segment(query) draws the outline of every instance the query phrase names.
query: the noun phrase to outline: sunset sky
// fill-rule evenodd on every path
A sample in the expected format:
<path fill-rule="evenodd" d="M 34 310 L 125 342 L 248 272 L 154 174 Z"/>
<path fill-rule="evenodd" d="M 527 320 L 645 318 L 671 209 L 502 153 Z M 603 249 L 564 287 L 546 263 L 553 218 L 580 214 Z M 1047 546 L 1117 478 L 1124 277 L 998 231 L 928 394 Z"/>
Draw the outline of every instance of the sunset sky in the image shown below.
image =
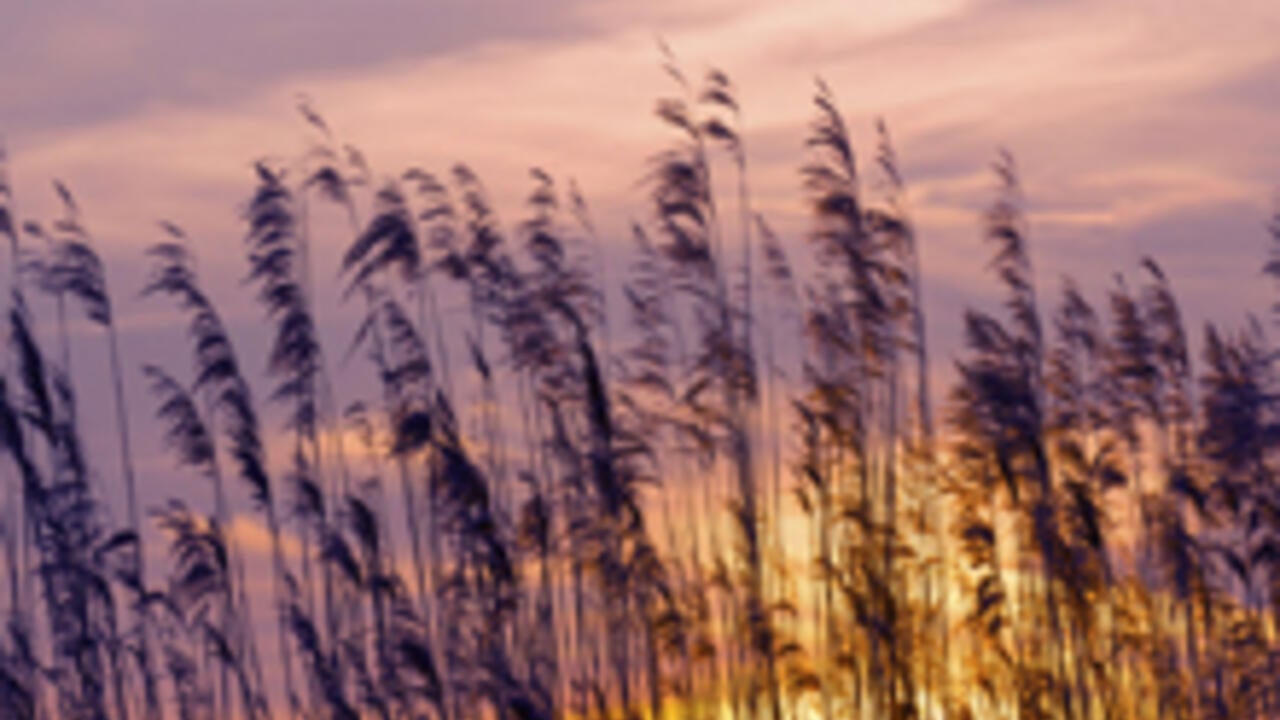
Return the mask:
<path fill-rule="evenodd" d="M 443 173 L 456 161 L 470 164 L 488 185 L 509 228 L 521 219 L 533 165 L 580 185 L 607 240 L 619 247 L 611 273 L 623 272 L 630 223 L 649 219 L 640 183 L 648 158 L 670 138 L 653 113 L 654 102 L 674 89 L 661 67 L 660 37 L 693 77 L 714 66 L 727 72 L 739 90 L 754 200 L 796 255 L 804 254 L 805 209 L 798 170 L 818 76 L 832 88 L 867 161 L 873 156 L 875 118 L 886 120 L 901 159 L 921 245 L 925 296 L 939 379 L 945 378 L 958 351 L 962 307 L 994 303 L 981 236 L 981 212 L 994 186 L 988 166 L 999 146 L 1012 150 L 1022 171 L 1041 297 L 1052 301 L 1064 274 L 1074 275 L 1100 307 L 1117 271 L 1136 275 L 1143 255 L 1159 259 L 1180 295 L 1195 339 L 1206 320 L 1238 325 L 1246 312 L 1265 314 L 1275 293 L 1260 273 L 1280 180 L 1280 3 L 1270 0 L 1209 3 L 1184 0 L 895 0 L 650 0 L 482 0 L 145 2 L 122 0 L 98 4 L 7 0 L 0 25 L 0 124 L 20 219 L 52 220 L 59 210 L 50 182 L 58 178 L 73 190 L 106 261 L 124 335 L 126 367 L 157 361 L 184 373 L 189 363 L 172 308 L 136 297 L 147 270 L 141 251 L 161 238 L 157 220 L 177 222 L 195 241 L 205 281 L 231 323 L 246 368 L 260 374 L 268 332 L 247 290 L 238 211 L 252 189 L 254 159 L 297 155 L 312 137 L 294 109 L 301 93 L 311 98 L 341 140 L 361 148 L 378 178 L 391 178 L 413 165 Z M 153 505 L 170 495 L 172 463 L 156 442 L 141 374 L 127 374 L 146 500 Z M 81 407 L 107 413 L 110 400 L 96 363 L 98 332 L 82 324 Z M 356 316 L 333 292 L 323 297 L 322 328 L 332 355 L 345 351 Z M 340 227 L 322 232 L 316 275 L 328 284 L 346 237 Z M 114 476 L 115 438 L 89 430 L 87 439 L 103 473 Z"/>
<path fill-rule="evenodd" d="M 156 220 L 175 221 L 195 240 L 204 278 L 232 326 L 248 369 L 258 371 L 266 338 L 258 309 L 238 284 L 245 272 L 238 212 L 252 187 L 251 161 L 299 153 L 312 137 L 294 109 L 301 93 L 310 97 L 342 140 L 362 148 L 379 180 L 416 165 L 440 173 L 459 160 L 479 171 L 509 227 L 521 220 L 530 166 L 579 183 L 606 238 L 625 249 L 631 221 L 649 219 L 640 182 L 648 158 L 670 138 L 652 112 L 656 99 L 674 91 L 661 66 L 658 38 L 665 40 L 692 77 L 713 66 L 726 70 L 739 89 L 755 202 L 797 256 L 805 255 L 805 212 L 798 174 L 816 77 L 831 85 L 868 161 L 873 153 L 875 117 L 886 119 L 900 155 L 920 236 L 930 331 L 941 381 L 958 349 L 961 308 L 994 300 L 986 279 L 980 215 L 993 187 L 988 165 L 1001 145 L 1017 156 L 1031 212 L 1033 252 L 1045 300 L 1055 297 L 1062 274 L 1073 274 L 1099 305 L 1116 272 L 1136 273 L 1139 260 L 1150 253 L 1162 263 L 1180 294 L 1194 337 L 1205 320 L 1238 323 L 1246 312 L 1265 313 L 1272 292 L 1258 271 L 1268 246 L 1265 227 L 1280 185 L 1280 137 L 1273 121 L 1280 109 L 1280 5 L 1266 0 L 1241 0 L 1226 13 L 1195 2 L 904 0 L 900 2 L 672 0 L 650 2 L 463 0 L 372 2 L 171 3 L 119 1 L 93 8 L 73 2 L 11 3 L 0 29 L 0 118 L 20 217 L 48 221 L 57 216 L 54 178 L 72 187 L 105 258 L 126 341 L 126 365 L 159 360 L 186 369 L 171 308 L 135 298 L 146 272 L 141 250 L 160 239 Z M 345 349 L 356 316 L 329 296 L 324 327 L 331 354 Z M 337 215 L 316 256 L 318 278 L 334 277 L 345 229 Z M 137 433 L 145 471 L 162 476 L 172 466 L 144 431 Z M 90 408 L 109 401 L 102 386 L 89 382 L 81 402 Z M 114 463 L 113 438 L 90 438 L 91 444 Z M 132 398 L 144 397 L 141 375 L 128 375 Z M 145 426 L 151 410 L 135 402 L 130 413 Z M 85 326 L 84 348 L 96 353 L 98 338 Z M 621 274 L 627 255 L 620 250 L 611 274 Z M 98 371 L 90 361 L 76 368 L 78 376 Z"/>
<path fill-rule="evenodd" d="M 1268 290 L 1256 271 L 1266 245 L 1263 228 L 1280 180 L 1274 114 L 1280 107 L 1280 7 L 1265 0 L 1233 2 L 1229 13 L 1202 3 L 1163 0 L 1146 2 L 905 0 L 893 3 L 657 0 L 653 2 L 458 0 L 352 3 L 279 1 L 270 3 L 115 2 L 92 9 L 76 3 L 12 3 L 0 33 L 0 109 L 21 212 L 46 218 L 55 206 L 49 183 L 59 177 L 75 191 L 108 255 L 116 284 L 132 282 L 139 249 L 154 241 L 156 219 L 177 221 L 203 243 L 235 245 L 239 234 L 235 211 L 247 193 L 252 159 L 299 150 L 307 137 L 293 107 L 300 92 L 310 95 L 342 139 L 365 150 L 377 175 L 390 177 L 412 164 L 440 171 L 461 160 L 477 169 L 509 216 L 517 215 L 531 165 L 579 182 L 608 233 L 618 238 L 647 212 L 635 187 L 647 159 L 668 137 L 651 112 L 655 99 L 670 91 L 655 40 L 664 37 L 692 76 L 713 65 L 726 70 L 739 86 L 756 200 L 769 219 L 800 244 L 802 203 L 797 170 L 815 76 L 832 86 L 869 158 L 874 117 L 886 118 L 901 156 L 921 234 L 929 301 L 941 345 L 952 346 L 944 318 L 972 296 L 983 269 L 977 215 L 991 188 L 987 164 L 999 145 L 1017 156 L 1032 210 L 1036 260 L 1047 293 L 1067 271 L 1095 289 L 1148 253 L 1165 264 L 1188 307 L 1220 309 L 1224 318 L 1263 309 Z"/>

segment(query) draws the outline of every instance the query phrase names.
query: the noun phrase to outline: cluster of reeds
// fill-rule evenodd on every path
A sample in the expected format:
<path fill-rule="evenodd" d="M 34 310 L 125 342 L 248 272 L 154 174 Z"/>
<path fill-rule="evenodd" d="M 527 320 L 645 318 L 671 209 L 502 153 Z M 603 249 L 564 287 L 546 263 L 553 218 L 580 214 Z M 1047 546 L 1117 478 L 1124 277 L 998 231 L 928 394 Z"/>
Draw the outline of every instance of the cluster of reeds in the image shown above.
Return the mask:
<path fill-rule="evenodd" d="M 688 78 L 667 54 L 675 94 L 656 108 L 672 139 L 643 172 L 646 202 L 620 293 L 602 285 L 608 249 L 579 190 L 535 168 L 522 221 L 506 227 L 470 168 L 377 174 L 304 103 L 310 150 L 284 163 L 258 162 L 242 213 L 245 277 L 271 329 L 266 378 L 251 377 L 197 269 L 194 245 L 176 225 L 162 224 L 143 295 L 170 304 L 181 321 L 191 367 L 128 366 L 94 238 L 69 190 L 56 184 L 65 213 L 49 223 L 19 220 L 9 184 L 0 177 L 0 232 L 9 240 L 12 275 L 0 400 L 4 487 L 0 716 L 19 718 L 395 717 L 478 718 L 1263 718 L 1280 712 L 1280 416 L 1276 358 L 1257 319 L 1234 331 L 1209 326 L 1196 364 L 1170 279 L 1149 259 L 1135 288 L 1119 277 L 1099 313 L 1069 279 L 1047 310 L 1035 285 L 1028 225 L 1013 157 L 999 154 L 985 223 L 1001 310 L 964 313 L 965 346 L 938 426 L 932 399 L 920 256 L 897 155 L 881 123 L 870 163 L 862 163 L 834 94 L 819 82 L 800 175 L 811 226 L 807 239 L 780 237 L 754 209 L 740 105 L 725 73 Z M 88 414 L 78 411 L 67 325 L 81 315 L 102 331 L 124 498 L 107 493 L 80 446 Z M 133 459 L 124 375 L 141 371 L 176 467 L 212 488 L 141 508 Z M 341 218 L 343 299 L 362 313 L 346 350 L 323 344 L 312 270 L 319 219 Z M 246 568 L 253 559 L 232 529 L 244 520 L 266 528 L 270 591 L 252 590 Z M 368 398 L 344 395 L 357 355 L 373 369 L 378 391 Z M 55 348 L 39 342 L 30 297 L 55 311 Z M 168 562 L 147 565 L 146 537 L 165 537 Z M 1265 272 L 1280 279 L 1280 215 Z M 285 424 L 264 426 L 262 397 Z"/>

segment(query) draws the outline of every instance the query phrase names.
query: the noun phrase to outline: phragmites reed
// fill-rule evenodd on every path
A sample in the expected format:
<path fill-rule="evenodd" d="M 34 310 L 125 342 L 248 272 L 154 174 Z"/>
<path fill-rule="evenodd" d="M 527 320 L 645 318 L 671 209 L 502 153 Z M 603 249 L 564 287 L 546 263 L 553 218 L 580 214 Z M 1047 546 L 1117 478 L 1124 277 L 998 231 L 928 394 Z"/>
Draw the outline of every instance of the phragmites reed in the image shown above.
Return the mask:
<path fill-rule="evenodd" d="M 175 224 L 148 250 L 143 299 L 167 302 L 182 330 L 139 321 L 107 289 L 116 246 L 94 233 L 71 190 L 55 182 L 62 213 L 51 221 L 20 218 L 0 154 L 0 234 L 10 243 L 10 280 L 0 392 L 0 718 L 430 718 L 439 720 L 909 718 L 1265 718 L 1280 714 L 1280 370 L 1260 319 L 1188 332 L 1175 278 L 1152 258 L 1110 278 L 1100 299 L 1069 277 L 1048 297 L 1033 272 L 1036 230 L 1012 154 L 997 153 L 990 204 L 974 208 L 994 295 L 960 314 L 964 348 L 953 365 L 938 367 L 932 329 L 957 317 L 926 318 L 929 239 L 912 206 L 908 161 L 877 119 L 866 147 L 830 86 L 818 81 L 796 161 L 802 218 L 766 217 L 775 203 L 757 193 L 746 102 L 723 70 L 691 79 L 664 46 L 663 65 L 675 92 L 655 107 L 667 141 L 638 172 L 639 219 L 594 215 L 578 185 L 536 166 L 513 225 L 472 166 L 376 170 L 304 96 L 298 105 L 308 143 L 303 153 L 253 164 L 240 233 L 242 302 L 216 303 L 197 272 L 194 245 Z M 184 337 L 189 371 L 149 347 L 142 334 Z M 1280 278 L 1280 213 L 1263 273 Z M 200 248 L 215 281 L 227 275 L 227 259 Z M 339 363 L 324 345 L 334 332 L 351 340 Z M 262 363 L 242 362 L 237 347 L 261 350 Z M 154 409 L 149 422 L 130 415 L 140 401 Z"/>

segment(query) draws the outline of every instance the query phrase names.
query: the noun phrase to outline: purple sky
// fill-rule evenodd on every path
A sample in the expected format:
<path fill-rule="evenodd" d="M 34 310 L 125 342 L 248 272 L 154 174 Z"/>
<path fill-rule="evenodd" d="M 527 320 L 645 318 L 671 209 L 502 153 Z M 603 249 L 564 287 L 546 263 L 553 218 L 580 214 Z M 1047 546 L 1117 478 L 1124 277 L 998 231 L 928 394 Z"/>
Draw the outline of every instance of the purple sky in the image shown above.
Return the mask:
<path fill-rule="evenodd" d="M 1259 308 L 1268 291 L 1255 272 L 1266 242 L 1262 230 L 1280 179 L 1280 140 L 1271 131 L 1280 102 L 1280 8 L 1267 0 L 1233 2 L 1229 14 L 1199 3 L 1162 0 L 1128 2 L 912 0 L 893 3 L 658 0 L 650 3 L 488 0 L 373 2 L 172 3 L 120 1 L 96 10 L 74 3 L 13 3 L 1 32 L 0 131 L 6 136 L 23 210 L 47 216 L 54 202 L 47 183 L 56 176 L 73 187 L 122 277 L 160 218 L 175 220 L 209 243 L 238 238 L 234 211 L 247 191 L 251 159 L 297 151 L 307 139 L 292 107 L 299 92 L 311 95 L 343 139 L 363 148 L 378 174 L 392 176 L 411 164 L 439 170 L 460 159 L 474 165 L 513 215 L 527 187 L 525 170 L 533 164 L 579 180 L 606 228 L 618 236 L 645 210 L 633 185 L 666 135 L 650 113 L 655 98 L 669 90 L 653 39 L 662 34 L 694 75 L 713 64 L 729 72 L 740 87 L 757 200 L 775 224 L 795 235 L 803 230 L 797 172 L 815 75 L 832 85 L 865 151 L 870 149 L 872 119 L 883 115 L 892 129 L 910 185 L 935 301 L 967 294 L 981 284 L 982 253 L 975 250 L 978 211 L 988 195 L 987 161 L 1001 144 L 1018 156 L 1032 208 L 1038 265 L 1045 281 L 1071 271 L 1088 287 L 1151 252 L 1165 263 L 1189 305 L 1208 316 Z"/>
<path fill-rule="evenodd" d="M 1241 0 L 1224 13 L 1190 1 L 905 0 L 901 2 L 686 0 L 648 2 L 464 0 L 377 2 L 166 3 L 122 0 L 94 9 L 70 2 L 12 3 L 0 28 L 0 125 L 10 152 L 20 215 L 49 220 L 58 207 L 49 182 L 57 177 L 72 187 L 107 258 L 131 365 L 160 359 L 178 371 L 187 367 L 170 308 L 135 298 L 145 272 L 140 250 L 159 239 L 156 220 L 174 220 L 196 239 L 206 280 L 237 333 L 246 367 L 258 371 L 265 345 L 259 311 L 238 284 L 245 271 L 237 210 L 251 188 L 251 160 L 300 153 L 310 138 L 293 108 L 300 92 L 310 95 L 343 140 L 363 148 L 380 178 L 416 165 L 443 172 L 456 160 L 470 163 L 488 183 L 508 225 L 519 220 L 531 165 L 580 183 L 606 236 L 624 246 L 630 221 L 646 217 L 637 184 L 648 158 L 668 137 L 651 113 L 655 99 L 671 91 L 654 39 L 663 36 L 693 76 L 714 65 L 727 71 L 739 87 L 756 204 L 801 256 L 805 224 L 798 172 L 816 75 L 832 86 L 866 157 L 871 156 L 873 118 L 887 119 L 903 164 L 921 237 L 930 327 L 941 376 L 957 349 L 961 307 L 992 302 L 978 217 L 993 187 L 987 167 L 998 145 L 1012 149 L 1023 171 L 1042 297 L 1052 299 L 1062 274 L 1073 274 L 1098 302 L 1116 272 L 1134 273 L 1142 255 L 1157 256 L 1179 290 L 1194 337 L 1205 319 L 1235 323 L 1246 312 L 1265 312 L 1272 291 L 1257 271 L 1268 245 L 1264 229 L 1280 179 L 1280 135 L 1272 131 L 1280 102 L 1280 6 L 1268 0 Z M 355 315 L 332 296 L 321 308 L 331 354 L 345 349 Z M 321 231 L 317 277 L 333 277 L 344 230 Z M 170 466 L 141 431 L 138 450 L 154 474 Z M 94 374 L 95 339 L 87 327 L 79 376 Z M 81 405 L 110 407 L 101 387 L 89 382 Z M 131 397 L 143 406 L 141 379 L 131 376 Z M 91 444 L 114 463 L 114 450 L 105 439 Z M 149 407 L 131 412 L 143 424 Z"/>

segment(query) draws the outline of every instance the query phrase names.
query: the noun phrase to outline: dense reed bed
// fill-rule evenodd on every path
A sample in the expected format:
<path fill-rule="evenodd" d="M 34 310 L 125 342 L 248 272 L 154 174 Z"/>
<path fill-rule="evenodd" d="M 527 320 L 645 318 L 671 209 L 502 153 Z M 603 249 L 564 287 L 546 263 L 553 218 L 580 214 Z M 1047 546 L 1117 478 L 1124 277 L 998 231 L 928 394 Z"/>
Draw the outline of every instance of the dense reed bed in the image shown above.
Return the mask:
<path fill-rule="evenodd" d="M 981 246 L 989 253 L 993 312 L 964 312 L 965 349 L 946 388 L 933 389 L 921 266 L 930 246 L 915 230 L 895 149 L 883 124 L 873 147 L 856 151 L 834 92 L 818 84 L 797 183 L 811 213 L 806 237 L 780 237 L 756 210 L 735 88 L 723 72 L 691 79 L 667 56 L 673 94 L 656 105 L 670 139 L 638 173 L 646 213 L 635 223 L 620 287 L 605 287 L 603 269 L 625 241 L 601 236 L 580 190 L 534 168 L 527 203 L 506 223 L 471 169 L 370 168 L 308 104 L 300 109 L 311 148 L 299 157 L 256 164 L 241 212 L 244 277 L 271 335 L 265 360 L 243 358 L 199 272 L 195 244 L 173 223 L 158 230 L 144 288 L 110 288 L 89 224 L 67 187 L 56 185 L 65 212 L 52 220 L 18 217 L 10 186 L 0 178 L 0 232 L 9 242 L 10 287 L 0 397 L 3 490 L 0 667 L 0 716 L 8 718 L 667 718 L 1259 718 L 1280 716 L 1280 370 L 1259 319 L 1206 330 L 1195 357 L 1170 278 L 1150 259 L 1100 298 L 1036 286 L 1034 247 L 1014 158 L 997 155 Z M 139 293 L 169 311 L 188 366 L 141 364 L 119 340 L 112 293 Z M 140 501 L 128 405 L 153 407 L 176 474 L 170 501 L 149 508 Z M 346 237 L 340 258 L 343 301 L 360 314 L 345 346 L 326 346 L 315 304 L 318 233 Z M 78 408 L 67 326 L 82 317 L 99 331 L 102 371 L 112 387 L 111 407 Z M 116 432 L 119 458 L 86 458 L 82 435 Z M 361 397 L 342 379 L 359 368 L 373 373 L 375 392 Z M 1280 279 L 1280 215 L 1264 272 Z M 264 530 L 265 549 L 232 531 L 247 522 Z M 127 375 L 144 379 L 150 396 L 128 396 Z M 101 476 L 119 477 L 124 498 L 106 490 Z"/>

